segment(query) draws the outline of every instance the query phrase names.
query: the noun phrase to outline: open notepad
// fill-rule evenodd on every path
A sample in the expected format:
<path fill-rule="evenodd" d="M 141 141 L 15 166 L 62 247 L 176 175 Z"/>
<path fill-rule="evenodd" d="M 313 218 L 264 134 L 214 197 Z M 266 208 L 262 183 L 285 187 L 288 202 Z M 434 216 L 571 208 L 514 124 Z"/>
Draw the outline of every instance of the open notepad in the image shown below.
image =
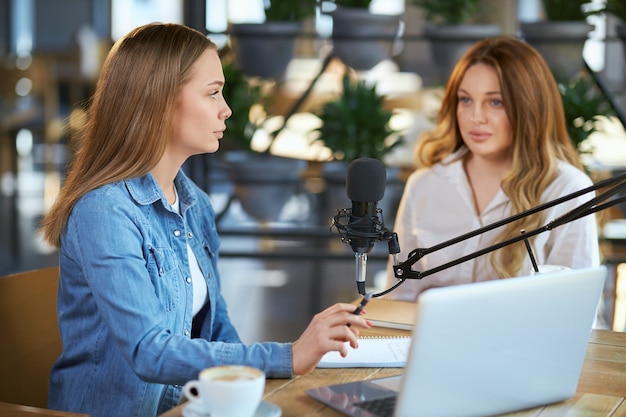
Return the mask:
<path fill-rule="evenodd" d="M 359 338 L 359 347 L 355 350 L 348 345 L 348 355 L 344 358 L 337 352 L 330 352 L 323 356 L 318 365 L 319 368 L 338 368 L 361 367 L 404 367 L 406 362 L 411 340 L 409 336 L 395 336 L 393 337 L 365 337 Z"/>

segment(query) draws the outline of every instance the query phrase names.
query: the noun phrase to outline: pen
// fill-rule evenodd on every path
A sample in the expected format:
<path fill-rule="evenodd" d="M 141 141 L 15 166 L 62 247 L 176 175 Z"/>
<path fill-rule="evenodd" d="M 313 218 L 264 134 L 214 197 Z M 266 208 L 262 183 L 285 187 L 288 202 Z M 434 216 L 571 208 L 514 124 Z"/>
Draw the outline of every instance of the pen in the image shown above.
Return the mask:
<path fill-rule="evenodd" d="M 359 304 L 353 312 L 354 315 L 360 315 L 364 308 L 372 297 L 372 294 L 373 293 L 369 292 L 364 295 L 364 296 Z M 347 326 L 350 327 L 350 323 L 348 323 Z"/>

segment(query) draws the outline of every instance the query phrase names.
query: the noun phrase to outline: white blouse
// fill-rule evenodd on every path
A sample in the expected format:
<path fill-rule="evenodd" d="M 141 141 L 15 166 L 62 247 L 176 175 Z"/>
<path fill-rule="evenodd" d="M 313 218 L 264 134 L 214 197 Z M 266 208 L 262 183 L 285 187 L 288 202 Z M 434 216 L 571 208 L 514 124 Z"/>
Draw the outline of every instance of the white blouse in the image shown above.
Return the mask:
<path fill-rule="evenodd" d="M 411 174 L 407 181 L 397 214 L 394 230 L 398 235 L 401 251 L 398 259 L 403 262 L 415 248 L 429 248 L 438 244 L 508 217 L 511 212 L 511 203 L 501 188 L 481 215 L 477 215 L 470 186 L 459 155 L 467 150 L 462 149 L 442 162 L 429 169 L 420 169 Z M 538 265 L 562 265 L 573 269 L 600 265 L 600 261 L 597 226 L 595 216 L 589 215 L 535 236 L 533 251 Z M 418 294 L 428 288 L 490 280 L 499 278 L 490 263 L 491 252 L 418 280 L 410 278 L 389 294 L 389 298 L 415 300 Z M 425 271 L 497 243 L 494 239 L 502 231 L 501 227 L 427 255 L 411 267 L 416 271 Z M 590 178 L 583 172 L 565 162 L 560 162 L 558 176 L 543 193 L 541 202 L 545 203 L 593 185 Z M 594 197 L 594 193 L 588 193 L 545 210 L 543 226 Z M 398 282 L 392 271 L 390 260 L 387 270 L 387 288 Z M 524 262 L 520 275 L 527 275 L 533 267 L 529 256 Z"/>

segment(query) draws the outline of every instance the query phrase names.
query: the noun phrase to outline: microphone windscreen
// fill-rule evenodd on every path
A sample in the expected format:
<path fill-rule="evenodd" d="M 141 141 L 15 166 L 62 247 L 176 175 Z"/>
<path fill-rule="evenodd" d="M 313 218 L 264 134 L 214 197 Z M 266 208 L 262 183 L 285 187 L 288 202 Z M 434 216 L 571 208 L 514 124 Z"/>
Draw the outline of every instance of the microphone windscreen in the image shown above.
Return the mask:
<path fill-rule="evenodd" d="M 346 183 L 346 190 L 348 198 L 352 201 L 365 202 L 378 202 L 383 198 L 385 190 L 386 180 L 386 168 L 382 162 L 373 158 L 359 158 L 352 161 L 348 167 Z"/>

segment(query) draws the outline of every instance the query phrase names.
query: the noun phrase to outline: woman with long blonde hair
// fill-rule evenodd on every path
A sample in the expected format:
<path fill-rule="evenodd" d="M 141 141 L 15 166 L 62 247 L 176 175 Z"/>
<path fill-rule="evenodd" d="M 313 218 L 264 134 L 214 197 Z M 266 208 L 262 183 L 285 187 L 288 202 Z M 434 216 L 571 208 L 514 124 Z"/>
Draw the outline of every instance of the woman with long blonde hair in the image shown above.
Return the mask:
<path fill-rule="evenodd" d="M 60 279 L 58 297 L 58 320 L 64 349 L 50 372 L 49 408 L 102 417 L 133 416 L 154 417 L 181 403 L 182 386 L 208 367 L 227 364 L 249 365 L 263 370 L 267 377 L 289 377 L 311 371 L 326 352 L 337 351 L 346 356 L 348 343 L 357 348 L 358 328 L 372 327 L 368 321 L 354 314 L 354 305 L 339 302 L 316 315 L 297 341 L 290 343 L 267 342 L 243 344 L 229 318 L 226 303 L 220 291 L 221 279 L 217 266 L 220 241 L 216 231 L 215 214 L 208 196 L 189 179 L 180 168 L 190 155 L 217 152 L 231 111 L 222 95 L 225 79 L 216 46 L 198 31 L 176 24 L 150 24 L 133 30 L 115 44 L 107 57 L 88 112 L 88 124 L 79 139 L 77 154 L 54 206 L 43 220 L 42 229 L 46 241 L 60 247 Z"/>
<path fill-rule="evenodd" d="M 398 233 L 402 251 L 407 254 L 415 248 L 427 248 L 589 186 L 591 182 L 567 133 L 563 106 L 557 84 L 545 61 L 534 48 L 515 38 L 502 37 L 478 41 L 457 63 L 446 86 L 435 128 L 423 134 L 416 146 L 416 160 L 418 168 L 409 178 L 399 207 L 394 230 Z M 532 264 L 524 243 L 519 242 L 418 280 L 407 280 L 389 296 L 413 300 L 427 288 L 526 275 L 530 273 Z M 558 265 L 573 268 L 588 267 L 600 264 L 595 216 L 588 216 L 530 239 L 537 263 Z M 424 271 L 519 235 L 522 229 L 532 230 L 563 214 L 593 197 L 591 193 L 428 255 L 413 266 L 413 270 Z M 390 264 L 387 282 L 390 286 L 397 282 Z"/>

